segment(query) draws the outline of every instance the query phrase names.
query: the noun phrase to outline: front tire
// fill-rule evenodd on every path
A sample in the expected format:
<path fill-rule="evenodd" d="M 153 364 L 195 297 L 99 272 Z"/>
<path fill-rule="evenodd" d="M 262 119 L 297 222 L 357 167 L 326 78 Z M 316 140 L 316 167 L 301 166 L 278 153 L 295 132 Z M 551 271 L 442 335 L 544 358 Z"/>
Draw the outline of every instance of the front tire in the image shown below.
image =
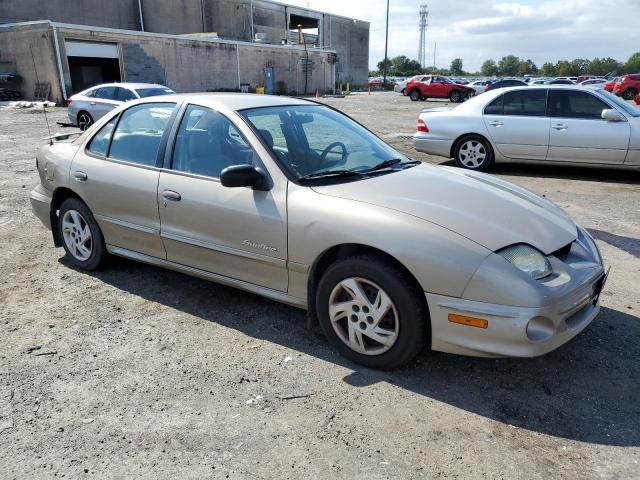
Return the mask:
<path fill-rule="evenodd" d="M 107 255 L 106 249 L 101 231 L 88 207 L 83 202 L 76 198 L 69 198 L 63 202 L 60 208 L 58 218 L 58 233 L 68 258 L 73 265 L 83 270 L 91 271 L 99 268 L 104 265 Z"/>
<path fill-rule="evenodd" d="M 450 101 L 454 103 L 458 103 L 462 101 L 463 99 L 462 93 L 456 90 L 455 90 L 451 92 L 450 91 L 449 97 Z"/>
<path fill-rule="evenodd" d="M 406 272 L 391 262 L 381 258 L 364 255 L 338 261 L 328 268 L 320 280 L 316 293 L 316 309 L 320 325 L 329 341 L 344 357 L 370 368 L 386 370 L 396 368 L 410 361 L 424 346 L 428 338 L 428 313 L 420 290 Z"/>
<path fill-rule="evenodd" d="M 454 158 L 458 167 L 478 171 L 486 171 L 494 164 L 494 156 L 492 148 L 488 141 L 482 137 L 477 135 L 469 135 L 458 141 L 454 150 Z"/>
<path fill-rule="evenodd" d="M 634 98 L 638 93 L 635 89 L 631 88 L 628 88 L 628 89 L 624 91 L 622 95 L 623 99 L 628 100 L 633 100 Z"/>

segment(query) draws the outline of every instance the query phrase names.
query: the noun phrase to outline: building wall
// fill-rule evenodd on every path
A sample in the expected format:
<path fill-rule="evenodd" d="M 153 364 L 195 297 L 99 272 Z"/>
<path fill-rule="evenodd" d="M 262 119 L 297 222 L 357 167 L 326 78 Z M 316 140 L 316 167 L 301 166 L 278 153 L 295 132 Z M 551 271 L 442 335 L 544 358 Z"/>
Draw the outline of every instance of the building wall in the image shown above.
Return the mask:
<path fill-rule="evenodd" d="M 145 31 L 160 33 L 179 34 L 217 32 L 221 38 L 251 42 L 251 7 L 253 6 L 253 32 L 266 34 L 268 43 L 278 44 L 287 36 L 289 17 L 294 14 L 317 18 L 320 24 L 319 43 L 326 48 L 335 49 L 339 58 L 337 80 L 359 86 L 366 86 L 368 73 L 369 23 L 263 0 L 140 0 Z M 56 22 L 140 31 L 141 27 L 137 0 L 0 0 L 0 24 L 5 23 L 48 19 Z"/>
<path fill-rule="evenodd" d="M 56 22 L 67 23 L 133 30 L 140 30 L 140 25 L 137 0 L 0 0 L 0 23 L 12 23 L 41 20 L 50 20 Z M 175 0 L 157 3 L 171 5 Z"/>
<path fill-rule="evenodd" d="M 123 81 L 163 83 L 178 92 L 190 92 L 238 90 L 241 83 L 248 83 L 252 89 L 264 84 L 264 67 L 273 65 L 275 82 L 281 82 L 282 93 L 304 94 L 305 76 L 302 70 L 302 58 L 306 56 L 303 48 L 210 41 L 193 40 L 166 36 L 76 29 L 67 27 L 57 29 L 63 75 L 67 93 L 71 92 L 71 80 L 65 47 L 65 39 L 117 43 L 120 53 L 120 63 Z M 0 28 L 0 57 L 16 63 L 18 73 L 25 78 L 23 97 L 30 98 L 34 95 L 35 75 L 29 47 L 33 50 L 40 80 L 51 82 L 51 100 L 61 104 L 64 100 L 60 83 L 51 27 L 47 24 L 20 27 Z M 306 93 L 313 94 L 316 90 L 331 92 L 331 66 L 328 62 L 328 52 L 309 50 L 308 54 L 314 68 L 308 73 Z"/>
<path fill-rule="evenodd" d="M 21 89 L 22 97 L 28 99 L 33 98 L 36 81 L 49 82 L 51 86 L 51 98 L 58 102 L 63 101 L 59 79 L 52 32 L 48 24 L 19 28 L 0 33 L 0 59 L 15 63 L 18 73 L 23 79 Z"/>

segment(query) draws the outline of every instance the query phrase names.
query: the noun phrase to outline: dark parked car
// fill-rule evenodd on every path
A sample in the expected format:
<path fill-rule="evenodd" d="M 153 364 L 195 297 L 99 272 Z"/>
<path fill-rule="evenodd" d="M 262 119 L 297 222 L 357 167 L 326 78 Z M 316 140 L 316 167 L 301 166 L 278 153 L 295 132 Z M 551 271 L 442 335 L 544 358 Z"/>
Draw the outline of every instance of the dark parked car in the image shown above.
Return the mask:
<path fill-rule="evenodd" d="M 575 85 L 576 83 L 569 79 L 560 78 L 558 79 L 553 79 L 546 82 L 547 85 Z"/>
<path fill-rule="evenodd" d="M 488 82 L 486 91 L 502 88 L 520 86 L 527 86 L 527 83 L 520 80 L 514 79 L 500 79 L 492 82 Z"/>

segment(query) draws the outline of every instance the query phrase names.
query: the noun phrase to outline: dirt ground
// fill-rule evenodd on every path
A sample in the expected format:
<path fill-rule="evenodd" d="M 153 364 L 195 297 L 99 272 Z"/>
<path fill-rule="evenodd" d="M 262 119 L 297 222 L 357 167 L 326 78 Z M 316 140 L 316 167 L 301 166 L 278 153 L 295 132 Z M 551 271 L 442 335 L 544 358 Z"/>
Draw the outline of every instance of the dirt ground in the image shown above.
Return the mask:
<path fill-rule="evenodd" d="M 534 359 L 475 359 L 425 351 L 412 365 L 393 372 L 368 371 L 343 359 L 332 350 L 318 330 L 305 329 L 306 313 L 244 292 L 130 261 L 116 260 L 110 268 L 90 275 L 70 268 L 48 232 L 32 214 L 27 194 L 37 182 L 34 154 L 46 131 L 41 113 L 30 110 L 2 110 L 0 118 L 0 478 L 95 478 L 368 479 L 469 478 L 473 479 L 640 478 L 640 172 L 617 169 L 500 163 L 493 173 L 549 197 L 594 234 L 611 273 L 602 298 L 602 313 L 585 332 L 553 353 Z M 445 161 L 414 153 L 410 141 L 419 109 L 427 106 L 387 92 L 325 101 L 355 117 L 407 154 L 436 164 Z M 65 108 L 50 109 L 51 121 L 65 121 Z"/>

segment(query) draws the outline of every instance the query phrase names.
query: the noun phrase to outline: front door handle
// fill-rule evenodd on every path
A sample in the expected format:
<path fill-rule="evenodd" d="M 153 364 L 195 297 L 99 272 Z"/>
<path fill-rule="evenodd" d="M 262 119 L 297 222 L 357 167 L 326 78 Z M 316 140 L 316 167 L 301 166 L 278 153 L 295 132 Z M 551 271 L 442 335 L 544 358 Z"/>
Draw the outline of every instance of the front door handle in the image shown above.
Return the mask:
<path fill-rule="evenodd" d="M 94 101 L 90 102 L 90 105 L 96 105 L 96 102 L 92 102 Z"/>
<path fill-rule="evenodd" d="M 165 200 L 174 201 L 180 201 L 181 199 L 181 195 L 177 192 L 170 190 L 164 190 L 161 195 Z"/>
<path fill-rule="evenodd" d="M 86 181 L 88 178 L 87 174 L 85 172 L 79 171 L 75 171 L 74 174 L 74 179 L 77 181 Z"/>
<path fill-rule="evenodd" d="M 489 123 L 491 124 L 490 125 L 497 127 L 499 127 L 503 126 L 503 123 L 498 121 L 493 121 Z"/>
<path fill-rule="evenodd" d="M 567 130 L 568 127 L 566 125 L 562 124 L 556 124 L 558 125 L 554 125 L 550 128 L 552 128 L 556 130 L 562 131 Z"/>

